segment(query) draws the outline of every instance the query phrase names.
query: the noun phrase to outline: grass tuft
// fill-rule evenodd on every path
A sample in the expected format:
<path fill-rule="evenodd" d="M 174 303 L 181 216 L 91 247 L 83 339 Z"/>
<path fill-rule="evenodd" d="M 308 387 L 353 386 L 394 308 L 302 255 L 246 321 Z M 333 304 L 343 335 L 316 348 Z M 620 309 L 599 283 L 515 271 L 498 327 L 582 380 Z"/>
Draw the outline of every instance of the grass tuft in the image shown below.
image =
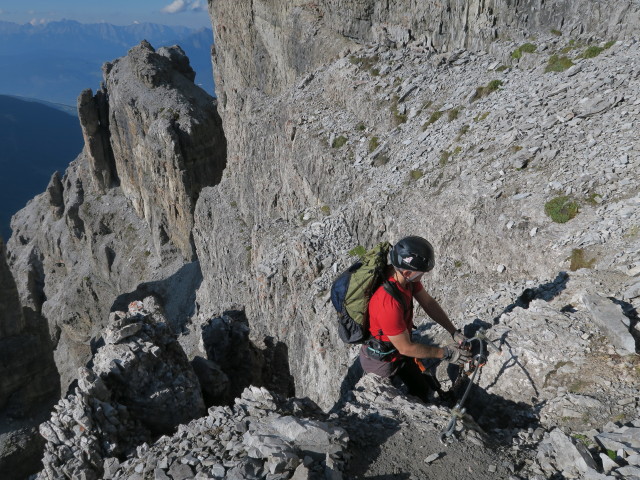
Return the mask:
<path fill-rule="evenodd" d="M 377 55 L 370 57 L 358 57 L 353 55 L 349 57 L 349 62 L 369 72 L 371 75 L 375 76 L 379 75 L 379 71 L 373 67 L 379 62 L 379 56 Z"/>
<path fill-rule="evenodd" d="M 429 118 L 422 126 L 422 127 L 423 132 L 429 126 L 436 122 L 442 117 L 443 113 L 442 111 L 434 111 Z"/>
<path fill-rule="evenodd" d="M 417 169 L 415 170 L 411 170 L 409 173 L 410 179 L 415 181 L 423 177 L 424 174 L 422 170 Z"/>
<path fill-rule="evenodd" d="M 373 136 L 369 141 L 368 149 L 370 154 L 371 153 L 374 152 L 379 146 L 379 140 L 377 136 Z"/>
<path fill-rule="evenodd" d="M 386 165 L 390 160 L 389 156 L 384 155 L 380 155 L 374 160 L 373 165 L 375 167 L 380 167 Z"/>
<path fill-rule="evenodd" d="M 596 193 L 591 193 L 586 199 L 587 203 L 593 206 L 596 206 L 602 202 L 602 197 L 600 194 Z"/>
<path fill-rule="evenodd" d="M 547 67 L 545 69 L 545 73 L 554 72 L 562 72 L 574 65 L 571 59 L 565 56 L 552 55 L 549 59 Z"/>
<path fill-rule="evenodd" d="M 545 212 L 555 223 L 565 223 L 574 218 L 578 212 L 578 204 L 568 196 L 559 196 L 547 202 L 544 207 Z"/>
<path fill-rule="evenodd" d="M 585 51 L 579 56 L 582 58 L 588 59 L 597 57 L 597 56 L 605 50 L 603 47 L 595 46 L 590 46 L 585 49 Z"/>
<path fill-rule="evenodd" d="M 536 45 L 531 43 L 525 43 L 519 47 L 511 53 L 511 57 L 515 59 L 519 59 L 522 57 L 523 53 L 534 53 L 536 50 Z"/>
<path fill-rule="evenodd" d="M 440 159 L 440 166 L 445 166 L 452 157 L 458 154 L 462 151 L 462 147 L 458 146 L 452 151 L 445 150 L 441 152 Z"/>
<path fill-rule="evenodd" d="M 485 112 L 478 114 L 473 120 L 476 122 L 480 122 L 487 118 L 487 116 L 491 113 L 489 112 Z"/>
<path fill-rule="evenodd" d="M 358 245 L 349 251 L 348 254 L 351 256 L 356 256 L 362 258 L 363 258 L 366 253 L 366 250 L 364 246 L 360 245 Z"/>
<path fill-rule="evenodd" d="M 462 137 L 463 136 L 469 131 L 470 127 L 468 124 L 464 124 L 458 131 L 458 133 L 455 139 L 455 141 L 459 141 Z"/>
<path fill-rule="evenodd" d="M 597 56 L 605 50 L 609 48 L 615 44 L 615 41 L 608 41 L 603 47 L 597 46 L 588 46 L 580 56 L 582 58 L 588 59 L 593 58 Z"/>
<path fill-rule="evenodd" d="M 491 81 L 485 86 L 481 87 L 477 87 L 475 92 L 473 96 L 471 97 L 470 101 L 473 102 L 479 99 L 487 96 L 493 92 L 499 89 L 504 83 L 500 80 L 495 79 Z"/>
<path fill-rule="evenodd" d="M 407 120 L 407 115 L 405 114 L 401 114 L 398 109 L 398 105 L 399 97 L 395 95 L 394 95 L 392 99 L 391 110 L 394 120 L 395 124 L 398 125 L 406 122 Z"/>
<path fill-rule="evenodd" d="M 595 263 L 596 259 L 595 258 L 587 260 L 585 253 L 583 249 L 573 249 L 570 258 L 570 271 L 576 271 L 583 268 L 591 269 Z"/>
<path fill-rule="evenodd" d="M 636 225 L 633 225 L 629 227 L 629 229 L 623 234 L 623 238 L 632 238 L 630 239 L 637 238 L 640 234 L 640 226 Z"/>
<path fill-rule="evenodd" d="M 457 119 L 461 110 L 463 108 L 459 106 L 449 110 L 447 113 L 447 118 L 449 122 L 451 122 Z"/>
<path fill-rule="evenodd" d="M 347 138 L 341 135 L 334 139 L 332 145 L 333 148 L 337 148 L 338 149 L 345 145 L 347 141 Z"/>

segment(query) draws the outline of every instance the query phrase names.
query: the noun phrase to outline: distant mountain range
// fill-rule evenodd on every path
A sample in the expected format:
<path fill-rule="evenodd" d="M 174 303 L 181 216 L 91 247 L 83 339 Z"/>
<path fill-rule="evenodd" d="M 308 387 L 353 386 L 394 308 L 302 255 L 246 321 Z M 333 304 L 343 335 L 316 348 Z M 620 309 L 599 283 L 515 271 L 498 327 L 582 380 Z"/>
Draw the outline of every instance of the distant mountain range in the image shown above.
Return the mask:
<path fill-rule="evenodd" d="M 14 95 L 45 100 L 51 102 L 75 106 L 78 94 L 85 88 L 97 89 L 102 78 L 101 67 L 103 63 L 125 55 L 130 48 L 146 38 L 155 48 L 177 44 L 186 52 L 197 75 L 196 82 L 212 95 L 214 88 L 211 61 L 212 29 L 198 29 L 176 26 L 168 26 L 146 23 L 118 26 L 104 23 L 94 24 L 83 24 L 69 19 L 40 25 L 23 25 L 7 22 L 0 22 L 0 69 L 3 73 L 0 77 L 0 94 Z"/>
<path fill-rule="evenodd" d="M 83 139 L 78 118 L 61 110 L 59 105 L 49 105 L 39 102 L 0 95 L 0 234 L 6 241 L 10 234 L 9 224 L 11 216 L 20 209 L 34 196 L 44 191 L 54 171 L 58 170 L 62 174 L 68 165 L 80 152 L 83 146 Z"/>

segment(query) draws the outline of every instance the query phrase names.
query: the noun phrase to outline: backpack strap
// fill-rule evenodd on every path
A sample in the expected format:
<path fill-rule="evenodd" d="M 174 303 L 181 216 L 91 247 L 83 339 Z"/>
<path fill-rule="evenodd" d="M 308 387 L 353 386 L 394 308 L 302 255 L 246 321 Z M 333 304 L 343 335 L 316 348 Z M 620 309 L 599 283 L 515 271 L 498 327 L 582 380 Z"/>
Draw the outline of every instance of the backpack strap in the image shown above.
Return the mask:
<path fill-rule="evenodd" d="M 411 305 L 407 306 L 405 299 L 399 290 L 395 282 L 390 282 L 389 280 L 385 280 L 382 285 L 385 291 L 395 299 L 401 306 L 404 312 L 408 311 Z M 380 329 L 377 336 L 382 337 L 383 333 L 381 329 Z M 413 284 L 410 284 L 410 289 L 413 295 Z"/>
<path fill-rule="evenodd" d="M 402 307 L 405 312 L 410 308 L 406 303 L 405 299 L 399 290 L 396 284 L 386 279 L 383 283 L 383 287 L 385 291 L 395 299 Z M 414 285 L 410 284 L 410 288 L 413 295 L 413 286 Z"/>

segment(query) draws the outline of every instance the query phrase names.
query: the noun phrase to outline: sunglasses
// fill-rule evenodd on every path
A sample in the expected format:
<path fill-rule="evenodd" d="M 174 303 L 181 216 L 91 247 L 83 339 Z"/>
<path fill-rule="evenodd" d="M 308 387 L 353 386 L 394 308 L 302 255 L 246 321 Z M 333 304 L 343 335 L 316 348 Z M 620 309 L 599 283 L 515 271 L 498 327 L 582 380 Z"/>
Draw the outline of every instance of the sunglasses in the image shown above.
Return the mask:
<path fill-rule="evenodd" d="M 412 282 L 416 281 L 426 272 L 415 271 L 417 272 L 412 272 L 410 275 L 405 277 L 407 281 Z"/>

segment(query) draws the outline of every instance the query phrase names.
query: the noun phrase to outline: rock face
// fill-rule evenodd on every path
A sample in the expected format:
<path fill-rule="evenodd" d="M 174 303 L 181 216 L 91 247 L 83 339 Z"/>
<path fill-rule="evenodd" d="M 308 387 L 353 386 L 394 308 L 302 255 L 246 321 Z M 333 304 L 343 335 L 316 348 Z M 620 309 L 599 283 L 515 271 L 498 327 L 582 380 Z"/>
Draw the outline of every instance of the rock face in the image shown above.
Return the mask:
<path fill-rule="evenodd" d="M 160 48 L 157 53 L 144 41 L 126 57 L 105 66 L 103 88 L 94 95 L 87 90 L 79 98 L 79 114 L 85 138 L 85 149 L 62 177 L 55 173 L 45 193 L 35 199 L 13 219 L 14 234 L 9 243 L 9 260 L 23 305 L 47 319 L 64 392 L 75 377 L 77 369 L 91 358 L 92 345 L 99 337 L 111 310 L 121 308 L 133 299 L 129 294 L 140 291 L 134 298 L 154 293 L 160 299 L 176 329 L 180 329 L 194 307 L 194 291 L 202 280 L 198 262 L 191 262 L 193 251 L 191 236 L 192 212 L 201 187 L 219 182 L 226 162 L 226 145 L 214 99 L 193 83 L 194 75 L 180 47 Z"/>
<path fill-rule="evenodd" d="M 99 191 L 118 183 L 140 217 L 149 224 L 157 249 L 169 240 L 180 249 L 185 258 L 190 259 L 193 254 L 191 240 L 192 212 L 201 188 L 219 183 L 226 161 L 226 146 L 220 122 L 213 99 L 194 84 L 195 75 L 181 47 L 160 48 L 157 53 L 147 41 L 130 50 L 128 56 L 104 65 L 105 87 L 91 100 L 89 92 L 83 92 L 79 99 L 79 111 L 95 185 Z"/>
<path fill-rule="evenodd" d="M 336 57 L 343 48 L 367 42 L 402 45 L 418 40 L 431 50 L 446 52 L 462 48 L 474 51 L 487 50 L 495 39 L 509 37 L 521 40 L 532 34 L 548 33 L 551 28 L 568 35 L 595 34 L 613 38 L 637 32 L 640 9 L 633 1 L 603 3 L 590 0 L 545 2 L 540 0 L 514 5 L 507 0 L 472 1 L 461 4 L 450 0 L 434 3 L 418 3 L 406 1 L 380 3 L 373 0 L 352 1 L 324 0 L 316 2 L 288 2 L 276 4 L 260 1 L 241 6 L 231 0 L 209 1 L 209 8 L 216 43 L 214 56 L 217 94 L 225 111 L 230 101 L 232 111 L 242 110 L 246 89 L 259 89 L 268 94 L 280 93 L 284 87 L 292 84 L 294 80 Z"/>
<path fill-rule="evenodd" d="M 16 285 L 6 262 L 6 250 L 0 238 L 0 425 L 0 474 L 4 479 L 22 478 L 37 471 L 42 452 L 43 444 L 37 433 L 37 424 L 45 418 L 59 393 L 59 378 L 53 361 L 52 348 L 48 335 L 46 322 L 35 313 L 21 307 Z"/>
<path fill-rule="evenodd" d="M 406 234 L 422 234 L 436 246 L 437 262 L 425 285 L 461 327 L 474 320 L 470 300 L 478 289 L 491 297 L 500 283 L 517 283 L 522 290 L 503 297 L 479 318 L 489 324 L 527 289 L 524 278 L 537 288 L 569 271 L 588 267 L 602 273 L 607 291 L 585 290 L 625 302 L 636 297 L 632 280 L 638 260 L 638 202 L 634 172 L 640 165 L 632 118 L 640 114 L 637 71 L 638 43 L 633 39 L 570 37 L 575 20 L 558 35 L 548 32 L 539 36 L 532 53 L 520 53 L 521 43 L 497 40 L 486 46 L 488 51 L 455 50 L 436 54 L 424 37 L 397 43 L 377 42 L 357 47 L 291 80 L 257 81 L 228 99 L 222 114 L 229 143 L 229 161 L 224 179 L 217 187 L 204 189 L 196 207 L 194 237 L 204 280 L 198 292 L 198 323 L 222 308 L 244 305 L 253 336 L 272 337 L 287 346 L 297 395 L 307 395 L 325 408 L 332 408 L 357 353 L 343 346 L 336 335 L 328 292 L 334 277 L 356 259 L 348 253 L 358 245 L 370 247 L 382 239 L 394 242 Z M 577 217 L 559 224 L 544 211 L 564 196 L 580 205 Z M 280 22 L 279 11 L 263 21 L 270 10 L 259 3 L 247 39 Z M 229 36 L 216 46 L 217 75 L 235 79 L 234 67 L 227 65 L 222 46 L 234 40 Z M 234 18 L 221 1 L 212 6 L 215 23 Z M 539 382 L 554 367 L 544 363 L 563 361 L 560 355 L 540 360 Z M 576 68 L 559 71 L 555 62 L 563 56 Z M 546 355 L 537 342 L 530 350 L 532 358 Z M 577 299 L 570 304 L 585 315 L 583 304 Z M 582 335 L 594 328 L 587 320 Z"/>
<path fill-rule="evenodd" d="M 108 115 L 109 109 L 107 96 L 102 91 L 98 91 L 94 97 L 92 90 L 86 89 L 79 95 L 77 103 L 78 115 L 81 125 L 86 150 L 95 189 L 103 193 L 117 183 L 117 176 L 114 158 L 110 143 L 109 120 Z"/>
<path fill-rule="evenodd" d="M 103 478 L 104 459 L 127 455 L 135 451 L 137 446 L 160 434 L 172 432 L 175 427 L 203 414 L 204 406 L 197 378 L 165 319 L 159 311 L 154 299 L 150 298 L 130 304 L 128 313 L 114 312 L 104 334 L 104 346 L 99 348 L 93 360 L 93 368 L 80 368 L 78 385 L 73 394 L 59 402 L 51 419 L 40 426 L 40 433 L 47 441 L 42 478 L 58 479 L 65 475 L 69 477 Z"/>

